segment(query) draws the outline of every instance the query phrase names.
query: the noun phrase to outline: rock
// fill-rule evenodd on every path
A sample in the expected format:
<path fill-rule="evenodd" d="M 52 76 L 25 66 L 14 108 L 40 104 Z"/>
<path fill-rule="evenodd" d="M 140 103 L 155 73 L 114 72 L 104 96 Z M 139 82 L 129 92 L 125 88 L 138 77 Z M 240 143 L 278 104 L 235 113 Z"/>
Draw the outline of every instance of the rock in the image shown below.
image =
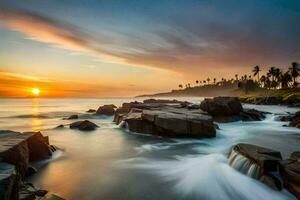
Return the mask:
<path fill-rule="evenodd" d="M 239 116 L 242 121 L 262 121 L 260 120 L 265 119 L 265 114 L 269 114 L 270 113 L 260 111 L 253 109 L 244 109 L 240 114 Z"/>
<path fill-rule="evenodd" d="M 106 105 L 100 106 L 96 112 L 96 115 L 109 115 L 107 116 L 113 115 L 115 114 L 115 110 L 116 106 L 112 104 L 108 105 Z"/>
<path fill-rule="evenodd" d="M 64 125 L 61 124 L 57 126 L 56 125 L 55 129 L 60 129 L 64 128 Z"/>
<path fill-rule="evenodd" d="M 127 126 L 130 131 L 149 134 L 158 135 L 166 137 L 193 137 L 200 138 L 207 137 L 207 138 L 216 136 L 216 129 L 211 117 L 200 113 L 195 113 L 191 112 L 186 109 L 184 110 L 173 107 L 152 107 L 148 104 L 143 106 L 138 105 L 139 108 L 133 108 L 125 117 L 124 115 L 124 120 L 127 124 Z M 144 109 L 140 109 L 142 107 Z"/>
<path fill-rule="evenodd" d="M 214 116 L 220 116 L 237 115 L 243 110 L 242 106 L 238 98 L 234 97 L 215 97 L 212 99 L 205 99 L 201 102 L 200 107 L 202 110 L 207 112 L 211 115 Z"/>
<path fill-rule="evenodd" d="M 274 176 L 271 174 L 264 174 L 266 175 L 262 175 L 259 180 L 270 187 L 275 190 L 280 191 L 282 190 L 282 185 L 279 179 Z"/>
<path fill-rule="evenodd" d="M 37 169 L 32 166 L 30 166 L 27 168 L 26 175 L 24 176 L 28 177 L 36 173 L 37 173 Z"/>
<path fill-rule="evenodd" d="M 292 115 L 279 115 L 281 116 L 277 116 L 275 119 L 276 121 L 280 121 L 285 122 L 293 120 L 292 119 Z"/>
<path fill-rule="evenodd" d="M 116 109 L 114 117 L 114 120 L 113 121 L 117 124 L 119 124 L 123 119 L 124 115 L 130 112 L 131 108 L 138 104 L 143 104 L 139 102 L 134 101 L 136 102 L 124 103 L 123 102 L 122 107 Z"/>
<path fill-rule="evenodd" d="M 35 195 L 39 197 L 41 197 L 45 196 L 48 192 L 47 190 L 38 190 L 34 192 Z"/>
<path fill-rule="evenodd" d="M 74 114 L 76 115 L 72 115 L 65 119 L 67 119 L 68 120 L 72 120 L 80 118 L 77 116 L 79 115 Z"/>
<path fill-rule="evenodd" d="M 85 112 L 89 113 L 95 113 L 97 111 L 94 109 L 90 109 Z"/>
<path fill-rule="evenodd" d="M 29 165 L 29 161 L 41 160 L 49 157 L 53 154 L 50 148 L 49 141 L 48 137 L 44 137 L 40 132 L 28 132 L 22 133 L 4 130 L 0 131 L 0 132 L 0 160 L 15 165 L 18 173 L 23 177 L 25 176 L 27 169 Z"/>
<path fill-rule="evenodd" d="M 290 121 L 289 126 L 293 127 L 300 128 L 300 111 L 298 111 L 298 113 L 297 111 L 291 119 L 291 123 Z"/>
<path fill-rule="evenodd" d="M 95 130 L 98 126 L 92 122 L 88 121 L 89 120 L 85 120 L 83 121 L 78 121 L 70 124 L 70 128 L 73 129 L 77 129 L 83 131 L 90 131 Z"/>
<path fill-rule="evenodd" d="M 267 174 L 271 172 L 277 171 L 278 165 L 282 158 L 280 152 L 278 151 L 273 150 L 258 146 L 249 144 L 239 143 L 241 144 L 234 145 L 233 150 L 244 156 L 259 166 L 259 172 L 260 176 Z"/>
<path fill-rule="evenodd" d="M 300 152 L 293 152 L 290 157 L 289 159 L 284 160 L 280 162 L 279 168 L 280 174 L 283 180 L 283 185 L 292 193 L 299 199 L 300 199 Z"/>
<path fill-rule="evenodd" d="M 241 120 L 244 121 L 259 121 L 265 118 L 265 114 L 269 114 L 266 112 L 264 112 L 253 109 L 243 109 L 240 102 L 238 98 L 234 97 L 216 97 L 212 99 L 205 99 L 205 100 L 201 102 L 200 108 L 204 111 L 213 116 L 213 120 L 221 123 L 232 122 Z"/>
<path fill-rule="evenodd" d="M 142 102 L 144 103 L 148 103 L 146 104 L 152 103 L 150 104 L 154 103 L 158 103 L 169 104 L 178 104 L 183 102 L 173 99 L 174 100 L 162 99 L 147 99 Z"/>
<path fill-rule="evenodd" d="M 0 162 L 0 199 L 3 200 L 19 200 L 18 189 L 20 182 L 20 176 L 17 174 L 15 170 L 15 166 L 4 162 Z"/>

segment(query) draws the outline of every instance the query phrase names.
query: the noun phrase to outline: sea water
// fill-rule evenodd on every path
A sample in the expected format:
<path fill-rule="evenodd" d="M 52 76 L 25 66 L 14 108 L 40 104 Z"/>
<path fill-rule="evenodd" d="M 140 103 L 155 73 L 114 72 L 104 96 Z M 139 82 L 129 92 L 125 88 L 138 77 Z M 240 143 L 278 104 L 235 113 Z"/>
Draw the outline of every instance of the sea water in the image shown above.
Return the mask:
<path fill-rule="evenodd" d="M 265 106 L 243 105 L 247 107 L 270 112 L 265 120 L 256 122 L 244 122 L 220 123 L 216 138 L 208 139 L 170 139 L 131 132 L 116 125 L 112 121 L 114 117 L 96 116 L 86 113 L 88 109 L 97 109 L 100 105 L 113 104 L 119 106 L 124 102 L 144 100 L 140 98 L 67 99 L 41 99 L 0 99 L 0 129 L 6 129 L 18 131 L 41 131 L 45 135 L 49 135 L 51 144 L 60 148 L 51 159 L 32 164 L 40 170 L 28 180 L 37 186 L 71 200 L 116 199 L 213 199 L 220 200 L 263 199 L 270 200 L 295 199 L 285 190 L 280 192 L 272 190 L 267 186 L 245 174 L 239 172 L 229 165 L 228 156 L 231 146 L 240 142 L 244 142 L 259 145 L 281 151 L 284 158 L 288 157 L 291 152 L 300 150 L 300 138 L 299 129 L 282 126 L 288 123 L 275 121 L 277 115 L 295 112 L 299 109 L 282 106 Z M 87 119 L 101 126 L 96 131 L 84 132 L 69 129 L 67 125 L 73 121 L 61 119 L 77 113 L 83 119 Z M 203 98 L 176 98 L 180 100 L 185 100 L 196 103 L 200 102 Z M 54 128 L 61 124 L 66 126 L 61 129 Z"/>

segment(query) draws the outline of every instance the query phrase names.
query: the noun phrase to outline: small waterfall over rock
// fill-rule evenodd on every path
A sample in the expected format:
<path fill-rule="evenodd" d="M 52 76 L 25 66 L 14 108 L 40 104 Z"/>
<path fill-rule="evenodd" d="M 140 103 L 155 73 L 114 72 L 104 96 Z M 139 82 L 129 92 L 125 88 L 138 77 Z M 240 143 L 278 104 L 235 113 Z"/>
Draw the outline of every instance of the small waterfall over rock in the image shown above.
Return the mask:
<path fill-rule="evenodd" d="M 248 176 L 253 178 L 258 179 L 260 175 L 259 170 L 260 172 L 259 166 L 255 163 L 241 154 L 234 150 L 232 150 L 229 156 L 228 162 L 230 166 L 244 174 Z"/>
<path fill-rule="evenodd" d="M 121 121 L 119 125 L 118 123 L 118 127 L 120 128 L 124 128 L 127 129 L 127 122 L 123 121 Z"/>

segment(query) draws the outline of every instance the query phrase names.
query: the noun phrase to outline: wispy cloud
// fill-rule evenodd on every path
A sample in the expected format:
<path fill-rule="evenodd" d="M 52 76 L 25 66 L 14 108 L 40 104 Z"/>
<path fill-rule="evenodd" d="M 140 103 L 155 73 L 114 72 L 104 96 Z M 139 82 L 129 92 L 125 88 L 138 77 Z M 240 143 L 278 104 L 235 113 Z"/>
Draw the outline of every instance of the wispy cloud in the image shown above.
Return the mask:
<path fill-rule="evenodd" d="M 109 62 L 139 66 L 146 66 L 175 71 L 193 77 L 210 75 L 213 68 L 218 73 L 226 75 L 228 69 L 241 72 L 246 68 L 256 64 L 269 65 L 286 65 L 290 62 L 300 57 L 299 43 L 300 27 L 297 20 L 300 16 L 299 12 L 288 10 L 282 13 L 281 9 L 275 6 L 263 5 L 259 3 L 230 3 L 237 9 L 232 13 L 232 8 L 225 3 L 218 3 L 212 4 L 203 2 L 200 6 L 185 8 L 190 12 L 180 12 L 175 9 L 169 12 L 168 8 L 162 8 L 168 15 L 167 19 L 159 12 L 157 18 L 161 17 L 159 28 L 153 28 L 151 34 L 156 37 L 139 36 L 132 34 L 119 32 L 123 39 L 117 38 L 117 34 L 107 35 L 101 32 L 89 32 L 82 23 L 80 27 L 58 18 L 53 18 L 35 12 L 17 9 L 2 9 L 0 17 L 9 28 L 24 33 L 30 39 L 51 44 L 52 46 L 69 50 L 73 53 L 87 53 Z M 274 10 L 276 14 L 270 15 Z M 149 16 L 153 19 L 157 16 Z M 135 30 L 143 32 L 147 30 Z"/>

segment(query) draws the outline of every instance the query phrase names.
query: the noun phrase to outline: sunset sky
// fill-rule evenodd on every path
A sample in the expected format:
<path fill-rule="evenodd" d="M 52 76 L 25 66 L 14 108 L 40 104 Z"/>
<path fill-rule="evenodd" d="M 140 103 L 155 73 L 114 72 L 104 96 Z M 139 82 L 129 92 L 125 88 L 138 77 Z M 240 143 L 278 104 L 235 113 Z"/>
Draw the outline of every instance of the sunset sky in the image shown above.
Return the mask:
<path fill-rule="evenodd" d="M 300 61 L 300 0 L 230 0 L 226 1 L 208 0 L 157 1 L 141 0 L 84 0 L 0 0 L 0 97 L 28 97 L 32 88 L 40 88 L 43 97 L 90 97 L 129 96 L 141 94 L 168 91 L 175 88 L 180 84 L 190 83 L 194 84 L 197 79 L 202 80 L 208 77 L 219 79 L 223 77 L 231 78 L 236 74 L 250 74 L 252 67 L 259 64 L 264 69 L 273 66 L 287 69 L 292 61 Z"/>

